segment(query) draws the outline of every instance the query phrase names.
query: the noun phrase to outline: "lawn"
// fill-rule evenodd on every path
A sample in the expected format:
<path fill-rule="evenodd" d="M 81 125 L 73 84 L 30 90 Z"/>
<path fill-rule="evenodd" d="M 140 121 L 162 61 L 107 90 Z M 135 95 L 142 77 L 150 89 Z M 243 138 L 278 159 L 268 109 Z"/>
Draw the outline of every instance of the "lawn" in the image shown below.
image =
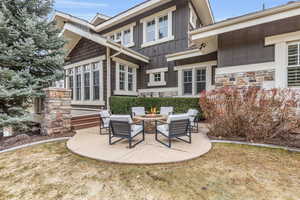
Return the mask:
<path fill-rule="evenodd" d="M 28 148 L 9 153 L 0 154 L 0 200 L 13 199 L 17 200 L 42 199 L 50 199 L 59 200 L 63 199 L 74 200 L 148 200 L 231 200 L 235 199 L 252 200 L 300 200 L 300 154 L 279 150 L 236 145 L 215 144 L 211 152 L 198 159 L 184 163 L 150 166 L 136 166 L 109 164 L 82 158 L 71 153 L 66 148 L 64 142 L 46 144 Z"/>

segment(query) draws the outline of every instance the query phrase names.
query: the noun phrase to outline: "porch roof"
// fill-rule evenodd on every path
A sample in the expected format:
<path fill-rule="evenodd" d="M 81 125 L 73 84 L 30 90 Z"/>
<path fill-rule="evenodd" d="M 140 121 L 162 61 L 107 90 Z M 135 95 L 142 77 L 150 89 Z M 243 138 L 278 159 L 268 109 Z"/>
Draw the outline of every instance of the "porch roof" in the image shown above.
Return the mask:
<path fill-rule="evenodd" d="M 123 55 L 130 58 L 137 60 L 141 62 L 148 63 L 151 61 L 148 57 L 141 54 L 122 45 L 107 39 L 101 36 L 95 32 L 89 29 L 89 27 L 83 26 L 76 24 L 68 23 L 67 21 L 64 26 L 61 34 L 70 39 L 71 41 L 67 44 L 66 48 L 70 51 L 75 47 L 77 43 L 82 37 L 88 39 L 106 47 L 108 47 L 117 52 L 118 52 L 118 55 Z"/>

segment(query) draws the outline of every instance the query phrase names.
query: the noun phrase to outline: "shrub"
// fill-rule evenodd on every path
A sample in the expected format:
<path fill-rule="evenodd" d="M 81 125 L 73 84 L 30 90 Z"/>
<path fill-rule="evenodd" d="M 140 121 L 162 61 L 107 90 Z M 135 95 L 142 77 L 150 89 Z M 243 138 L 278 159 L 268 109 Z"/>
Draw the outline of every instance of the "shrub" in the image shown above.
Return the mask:
<path fill-rule="evenodd" d="M 283 139 L 289 139 L 289 135 L 299 128 L 300 128 L 300 119 L 296 115 L 295 109 L 299 101 L 294 90 L 274 89 L 270 91 L 261 90 L 254 88 L 246 89 L 240 90 L 242 89 L 233 88 L 229 89 L 224 88 L 221 89 L 201 94 L 200 103 L 202 109 L 205 116 L 210 122 L 209 128 L 211 136 L 232 138 L 233 137 L 242 137 L 249 141 L 264 141 L 277 138 Z"/>
<path fill-rule="evenodd" d="M 113 96 L 115 97 L 111 97 L 111 109 L 112 113 L 117 114 L 131 114 L 131 107 L 145 107 L 146 111 L 150 111 L 151 107 L 156 107 L 158 110 L 160 107 L 169 106 L 173 106 L 174 108 L 174 112 L 177 113 L 184 113 L 188 111 L 191 108 L 200 110 L 199 102 L 199 98 L 155 98 L 133 97 L 121 97 Z"/>

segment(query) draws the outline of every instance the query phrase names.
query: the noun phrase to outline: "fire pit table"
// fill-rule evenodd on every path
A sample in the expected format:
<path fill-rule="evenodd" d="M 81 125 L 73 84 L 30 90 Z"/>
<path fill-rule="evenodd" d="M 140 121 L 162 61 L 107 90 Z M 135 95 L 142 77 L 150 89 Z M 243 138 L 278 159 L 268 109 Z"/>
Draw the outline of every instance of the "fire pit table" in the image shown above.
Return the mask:
<path fill-rule="evenodd" d="M 155 132 L 156 127 L 155 126 L 155 121 L 159 120 L 161 121 L 165 121 L 167 118 L 168 117 L 164 115 L 152 114 L 146 114 L 148 115 L 140 116 L 136 116 L 135 115 L 134 120 L 143 121 L 145 122 L 145 133 L 150 134 L 154 134 Z"/>

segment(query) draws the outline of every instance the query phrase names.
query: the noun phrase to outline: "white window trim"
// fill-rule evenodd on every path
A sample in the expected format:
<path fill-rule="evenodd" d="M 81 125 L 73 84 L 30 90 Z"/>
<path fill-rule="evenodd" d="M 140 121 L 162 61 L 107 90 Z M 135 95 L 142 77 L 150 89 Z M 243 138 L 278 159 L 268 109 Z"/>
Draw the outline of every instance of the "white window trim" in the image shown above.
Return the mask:
<path fill-rule="evenodd" d="M 173 34 L 173 13 L 176 9 L 176 6 L 174 6 L 170 8 L 157 13 L 153 15 L 147 17 L 140 20 L 140 23 L 143 24 L 143 43 L 141 46 L 142 48 L 158 44 L 173 40 L 175 39 L 175 38 Z M 164 38 L 160 39 L 159 38 L 158 32 L 159 30 L 159 18 L 166 15 L 168 15 L 168 36 Z M 154 20 L 155 20 L 155 41 L 146 42 L 146 32 L 147 22 L 151 21 Z"/>
<path fill-rule="evenodd" d="M 288 71 L 289 68 L 300 67 L 300 55 L 299 57 L 300 51 L 300 40 L 296 41 L 290 42 L 288 42 L 286 46 L 286 65 L 287 63 L 286 67 L 287 65 L 286 72 L 287 74 L 286 75 L 287 79 L 286 77 L 286 86 L 290 88 L 298 88 L 296 89 L 300 88 L 299 86 L 289 86 Z M 289 65 L 288 62 L 289 57 L 288 52 L 288 47 L 291 45 L 298 45 L 299 51 L 297 55 L 299 60 L 298 59 L 299 64 L 295 65 Z"/>
<path fill-rule="evenodd" d="M 137 87 L 137 69 L 140 67 L 135 64 L 129 62 L 118 58 L 113 58 L 113 62 L 114 60 L 116 63 L 116 88 L 114 92 L 114 95 L 127 96 L 138 96 Z M 120 80 L 119 82 L 120 65 L 124 65 L 125 67 L 125 90 L 120 90 Z M 133 91 L 129 91 L 128 88 L 128 68 L 132 68 L 133 72 Z"/>
<path fill-rule="evenodd" d="M 167 84 L 165 80 L 165 73 L 168 72 L 168 68 L 158 68 L 160 69 L 147 70 L 146 73 L 149 74 L 149 81 L 148 86 L 150 87 L 163 86 L 167 85 Z M 155 81 L 155 77 L 154 75 L 158 73 L 160 73 L 161 77 L 161 81 Z"/>
<path fill-rule="evenodd" d="M 211 62 L 197 63 L 189 65 L 177 66 L 175 67 L 175 71 L 178 71 L 178 97 L 197 97 L 200 95 L 196 94 L 196 70 L 199 69 L 206 69 L 206 90 L 208 91 L 214 89 L 215 87 L 216 86 L 212 85 L 212 67 L 216 65 L 217 65 L 217 61 L 209 61 Z M 192 90 L 193 93 L 190 95 L 184 95 L 183 92 L 183 72 L 186 70 L 191 70 L 193 71 Z"/>
<path fill-rule="evenodd" d="M 105 56 L 102 56 L 98 57 L 82 61 L 68 65 L 64 67 L 65 70 L 72 69 L 73 69 L 73 94 L 74 100 L 72 100 L 71 104 L 76 105 L 98 105 L 103 106 L 105 105 L 104 96 L 104 90 L 103 86 L 104 82 L 103 77 L 103 61 L 105 60 Z M 100 97 L 100 100 L 92 100 L 93 97 L 94 96 L 93 91 L 93 78 L 92 74 L 93 70 L 92 69 L 92 64 L 94 63 L 98 63 L 99 65 L 99 73 L 100 89 L 99 93 Z M 83 66 L 84 66 L 89 64 L 90 68 L 90 98 L 91 100 L 85 101 L 84 98 L 84 73 Z M 81 99 L 80 101 L 76 100 L 76 83 L 77 85 L 76 76 L 75 67 L 81 67 Z M 67 85 L 66 83 L 67 89 L 71 89 L 69 87 L 69 80 L 67 77 Z"/>
<path fill-rule="evenodd" d="M 121 44 L 129 48 L 135 46 L 134 37 L 134 28 L 136 25 L 136 23 L 132 23 L 132 24 L 127 25 L 123 27 L 108 33 L 103 36 L 107 37 L 109 40 L 111 36 L 114 35 L 115 40 L 113 41 L 117 42 L 121 42 Z M 123 44 L 123 41 L 124 31 L 128 30 L 129 28 L 130 30 L 130 43 L 129 43 L 126 45 Z M 120 40 L 116 40 L 117 36 L 117 33 L 120 33 L 121 31 L 121 36 Z"/>

